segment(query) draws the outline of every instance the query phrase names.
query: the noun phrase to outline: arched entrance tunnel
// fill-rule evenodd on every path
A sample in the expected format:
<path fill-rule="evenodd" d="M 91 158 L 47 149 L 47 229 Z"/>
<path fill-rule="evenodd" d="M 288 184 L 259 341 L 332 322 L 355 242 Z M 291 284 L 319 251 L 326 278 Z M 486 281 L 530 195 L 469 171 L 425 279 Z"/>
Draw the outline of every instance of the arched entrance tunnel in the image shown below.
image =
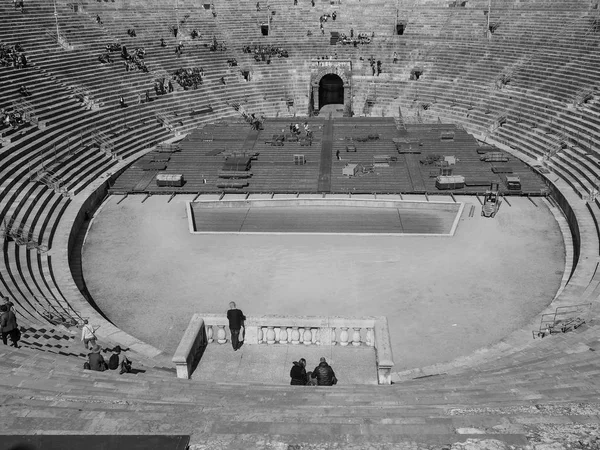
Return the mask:
<path fill-rule="evenodd" d="M 337 74 L 328 74 L 323 76 L 319 84 L 319 109 L 328 104 L 344 104 L 344 89 L 342 80 Z"/>

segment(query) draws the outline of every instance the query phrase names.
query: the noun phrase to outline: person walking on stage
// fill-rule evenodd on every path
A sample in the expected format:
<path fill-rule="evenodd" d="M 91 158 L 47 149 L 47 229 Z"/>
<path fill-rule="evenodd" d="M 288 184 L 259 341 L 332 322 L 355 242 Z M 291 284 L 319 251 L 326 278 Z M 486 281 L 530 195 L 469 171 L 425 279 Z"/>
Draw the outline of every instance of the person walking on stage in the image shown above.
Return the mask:
<path fill-rule="evenodd" d="M 231 341 L 234 351 L 236 351 L 243 345 L 243 340 L 240 342 L 239 338 L 240 332 L 246 318 L 241 310 L 237 309 L 235 302 L 230 302 L 229 305 L 230 308 L 227 313 L 227 317 L 229 321 L 229 326 L 231 334 Z"/>

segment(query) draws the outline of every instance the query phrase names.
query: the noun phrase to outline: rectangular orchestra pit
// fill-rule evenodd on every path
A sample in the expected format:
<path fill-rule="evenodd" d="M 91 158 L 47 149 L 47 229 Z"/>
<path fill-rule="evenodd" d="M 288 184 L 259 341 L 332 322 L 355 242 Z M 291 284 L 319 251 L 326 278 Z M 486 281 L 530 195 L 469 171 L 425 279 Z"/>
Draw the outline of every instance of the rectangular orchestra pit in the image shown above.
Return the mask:
<path fill-rule="evenodd" d="M 270 200 L 224 200 L 187 202 L 189 232 L 196 234 L 308 234 L 365 235 L 422 235 L 453 236 L 463 209 L 463 203 L 412 201 L 380 200 L 308 199 L 274 199 Z"/>

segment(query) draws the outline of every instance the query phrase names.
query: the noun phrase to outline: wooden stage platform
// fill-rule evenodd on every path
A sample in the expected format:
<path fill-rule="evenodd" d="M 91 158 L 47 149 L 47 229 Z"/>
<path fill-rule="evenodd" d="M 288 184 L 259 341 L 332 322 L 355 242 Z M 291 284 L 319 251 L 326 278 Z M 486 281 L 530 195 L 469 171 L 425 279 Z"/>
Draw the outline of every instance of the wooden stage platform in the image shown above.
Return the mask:
<path fill-rule="evenodd" d="M 135 162 L 118 177 L 111 189 L 110 193 L 148 193 L 155 194 L 229 192 L 252 193 L 260 192 L 297 193 L 482 193 L 494 182 L 498 182 L 504 194 L 544 195 L 546 187 L 541 177 L 524 163 L 511 155 L 506 155 L 509 161 L 487 162 L 481 160 L 483 155 L 496 149 L 481 147 L 474 137 L 455 125 L 441 124 L 425 124 L 407 125 L 405 129 L 399 129 L 393 118 L 336 118 L 329 120 L 321 118 L 288 118 L 284 119 L 266 119 L 263 130 L 253 131 L 245 122 L 230 120 L 207 125 L 190 133 L 178 143 L 176 153 L 153 150 Z M 460 189 L 440 190 L 436 189 L 436 178 L 443 169 L 454 175 L 464 176 L 466 185 Z M 158 186 L 156 180 L 158 174 L 183 175 L 183 186 Z M 290 132 L 290 124 L 299 123 L 301 131 L 305 120 L 312 132 L 312 142 L 308 142 L 303 131 L 298 142 Z M 224 161 L 241 154 L 249 158 L 250 167 L 242 167 L 234 171 Z M 520 192 L 508 191 L 505 182 L 506 174 L 520 177 L 522 188 Z M 355 163 L 354 176 L 344 175 Z M 285 136 L 284 140 L 278 142 L 277 136 Z"/>

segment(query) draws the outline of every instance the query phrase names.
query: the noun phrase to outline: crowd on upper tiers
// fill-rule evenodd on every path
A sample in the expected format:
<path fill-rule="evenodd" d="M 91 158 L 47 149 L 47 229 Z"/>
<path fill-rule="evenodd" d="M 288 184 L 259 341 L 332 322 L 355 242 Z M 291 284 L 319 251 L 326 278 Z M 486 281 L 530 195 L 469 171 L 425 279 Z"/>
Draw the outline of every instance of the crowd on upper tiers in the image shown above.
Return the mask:
<path fill-rule="evenodd" d="M 352 45 L 355 47 L 361 44 L 370 44 L 371 40 L 375 33 L 372 33 L 370 37 L 368 33 L 358 33 L 355 37 L 353 28 L 352 30 L 351 28 L 349 36 L 344 33 L 341 33 L 337 42 L 338 44 L 343 45 Z"/>
<path fill-rule="evenodd" d="M 213 40 L 209 48 L 210 51 L 226 51 L 227 49 L 225 42 L 219 43 L 221 42 L 218 42 L 215 36 L 213 36 Z"/>
<path fill-rule="evenodd" d="M 5 66 L 18 68 L 22 68 L 27 67 L 27 59 L 23 47 L 18 43 L 12 46 L 0 43 L 0 66 Z"/>
<path fill-rule="evenodd" d="M 124 64 L 126 71 L 140 70 L 144 72 L 148 72 L 148 69 L 143 59 L 146 53 L 143 47 L 136 48 L 132 51 L 127 50 L 126 46 L 116 43 L 110 43 L 105 46 L 106 51 L 99 56 L 98 59 L 101 63 L 105 64 L 114 62 L 111 57 L 111 53 L 114 52 L 120 51 L 121 58 L 125 60 Z"/>
<path fill-rule="evenodd" d="M 254 45 L 253 47 L 249 46 L 244 46 L 242 49 L 243 53 L 252 54 L 255 61 L 259 62 L 264 61 L 270 64 L 271 57 L 282 57 L 286 58 L 289 57 L 288 51 L 281 47 L 270 45 Z"/>
<path fill-rule="evenodd" d="M 23 14 L 24 10 L 24 0 L 13 0 L 15 9 L 20 9 L 20 10 Z"/>
<path fill-rule="evenodd" d="M 9 111 L 3 108 L 4 109 L 0 109 L 0 123 L 3 126 L 8 127 L 15 130 L 19 129 L 20 127 L 26 124 L 26 122 L 21 111 L 14 109 L 16 110 Z"/>
<path fill-rule="evenodd" d="M 181 68 L 175 71 L 173 75 L 173 79 L 182 86 L 186 90 L 190 88 L 195 89 L 200 85 L 204 84 L 203 83 L 204 72 L 202 68 L 193 67 L 195 68 Z"/>

